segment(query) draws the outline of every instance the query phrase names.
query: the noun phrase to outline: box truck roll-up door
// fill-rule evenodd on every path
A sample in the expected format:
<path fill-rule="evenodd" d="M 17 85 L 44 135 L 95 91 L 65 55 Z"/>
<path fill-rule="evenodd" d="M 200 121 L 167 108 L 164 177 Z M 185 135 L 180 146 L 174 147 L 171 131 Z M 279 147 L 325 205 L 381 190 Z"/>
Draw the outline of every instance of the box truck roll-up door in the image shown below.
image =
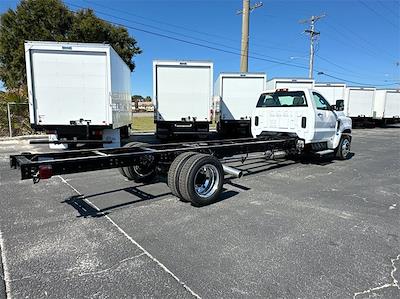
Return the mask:
<path fill-rule="evenodd" d="M 157 108 L 162 120 L 167 121 L 180 121 L 184 118 L 196 118 L 197 121 L 208 121 L 210 105 L 211 89 L 211 71 L 210 67 L 194 66 L 186 67 L 158 65 L 156 72 L 157 94 L 156 94 L 158 106 Z"/>
<path fill-rule="evenodd" d="M 82 118 L 91 120 L 91 125 L 104 125 L 108 120 L 107 110 L 108 112 L 107 58 L 106 53 L 91 52 L 58 51 L 38 50 L 31 50 L 31 58 L 33 82 L 33 96 L 35 108 L 35 120 L 36 124 L 45 125 L 70 125 L 70 121 L 76 121 Z"/>
<path fill-rule="evenodd" d="M 223 77 L 222 82 L 222 102 L 219 104 L 225 106 L 220 109 L 224 112 L 223 119 L 232 119 L 239 120 L 246 117 L 251 117 L 252 113 L 255 108 L 260 95 L 264 88 L 264 77 L 256 78 L 248 77 L 244 78 L 240 77 Z"/>

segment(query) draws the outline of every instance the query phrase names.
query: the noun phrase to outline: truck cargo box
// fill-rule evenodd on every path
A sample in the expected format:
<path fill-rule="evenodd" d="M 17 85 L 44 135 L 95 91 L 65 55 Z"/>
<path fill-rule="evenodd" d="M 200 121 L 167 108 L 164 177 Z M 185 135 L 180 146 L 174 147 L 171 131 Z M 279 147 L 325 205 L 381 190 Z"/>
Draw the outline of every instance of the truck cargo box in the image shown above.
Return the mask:
<path fill-rule="evenodd" d="M 213 63 L 204 61 L 164 61 L 158 60 L 153 62 L 153 98 L 155 102 L 156 112 L 156 121 L 171 121 L 180 122 L 183 118 L 186 121 L 210 121 L 210 112 L 212 96 Z"/>
<path fill-rule="evenodd" d="M 268 90 L 272 90 L 284 88 L 314 88 L 315 81 L 313 79 L 303 78 L 274 78 L 266 82 L 266 89 Z"/>
<path fill-rule="evenodd" d="M 315 83 L 315 87 L 314 88 L 323 95 L 326 100 L 332 105 L 335 105 L 337 100 L 344 100 L 346 85 L 347 84 L 341 83 Z"/>
<path fill-rule="evenodd" d="M 197 133 L 208 134 L 211 117 L 213 73 L 213 63 L 206 61 L 185 61 L 155 60 L 153 63 L 153 101 L 155 108 L 156 136 L 162 139 L 177 135 L 196 135 Z"/>
<path fill-rule="evenodd" d="M 373 118 L 373 112 L 375 92 L 375 88 L 365 87 L 347 87 L 345 93 L 344 110 L 347 116 L 354 118 Z"/>
<path fill-rule="evenodd" d="M 27 78 L 29 100 L 30 120 L 32 127 L 57 127 L 75 125 L 81 120 L 88 120 L 91 126 L 102 126 L 114 129 L 131 124 L 131 94 L 130 69 L 109 44 L 63 43 L 54 42 L 30 41 L 25 43 Z"/>
<path fill-rule="evenodd" d="M 392 119 L 400 117 L 400 90 L 390 90 L 387 89 L 383 90 L 376 90 L 375 94 L 374 105 L 374 119 Z"/>
<path fill-rule="evenodd" d="M 214 86 L 214 95 L 220 97 L 220 120 L 248 120 L 250 119 L 255 106 L 262 91 L 265 90 L 266 78 L 265 73 L 221 73 L 217 79 Z"/>

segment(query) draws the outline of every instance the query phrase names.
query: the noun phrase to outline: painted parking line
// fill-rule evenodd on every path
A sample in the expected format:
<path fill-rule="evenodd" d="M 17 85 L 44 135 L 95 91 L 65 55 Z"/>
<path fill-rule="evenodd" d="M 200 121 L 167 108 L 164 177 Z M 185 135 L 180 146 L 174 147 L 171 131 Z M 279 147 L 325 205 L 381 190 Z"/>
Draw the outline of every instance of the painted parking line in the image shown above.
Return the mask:
<path fill-rule="evenodd" d="M 170 270 L 162 263 L 152 255 L 144 248 L 129 235 L 115 222 L 106 214 L 104 213 L 94 204 L 82 194 L 66 180 L 62 176 L 58 176 L 62 182 L 68 186 L 75 192 L 83 198 L 86 202 L 92 206 L 101 214 L 115 227 L 133 244 L 137 246 L 147 256 L 159 266 L 162 270 L 168 274 L 187 290 L 188 292 L 196 298 L 202 298 L 196 293 L 180 279 Z"/>

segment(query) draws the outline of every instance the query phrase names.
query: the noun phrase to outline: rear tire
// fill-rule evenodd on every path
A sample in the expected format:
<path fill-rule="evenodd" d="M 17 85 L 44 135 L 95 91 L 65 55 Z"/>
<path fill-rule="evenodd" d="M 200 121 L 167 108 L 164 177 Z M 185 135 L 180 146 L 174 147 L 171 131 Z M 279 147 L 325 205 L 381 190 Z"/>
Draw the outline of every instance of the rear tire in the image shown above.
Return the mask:
<path fill-rule="evenodd" d="M 167 183 L 173 195 L 183 200 L 182 196 L 179 190 L 179 179 L 182 168 L 185 163 L 188 159 L 194 155 L 196 155 L 196 153 L 192 152 L 185 152 L 177 156 L 171 164 L 168 172 L 167 179 Z"/>
<path fill-rule="evenodd" d="M 127 177 L 127 174 L 125 172 L 124 167 L 119 167 L 121 168 L 118 168 L 119 173 L 125 177 Z M 128 143 L 122 146 L 125 147 L 129 147 L 135 145 L 133 144 L 138 144 L 135 142 L 132 142 Z"/>
<path fill-rule="evenodd" d="M 182 168 L 179 178 L 179 190 L 183 199 L 190 201 L 197 206 L 202 206 L 210 204 L 216 201 L 220 195 L 224 181 L 224 173 L 222 165 L 218 159 L 211 155 L 197 154 L 188 159 Z"/>
<path fill-rule="evenodd" d="M 138 183 L 144 182 L 148 182 L 152 181 L 156 174 L 155 167 L 151 161 L 146 160 L 142 164 L 123 167 L 121 171 L 120 169 L 121 174 L 123 172 L 125 177 L 129 180 L 132 180 Z M 126 147 L 140 147 L 145 145 L 146 144 L 136 142 L 132 142 L 125 145 L 123 146 Z M 144 159 L 148 159 L 145 156 Z"/>
<path fill-rule="evenodd" d="M 341 139 L 339 144 L 336 150 L 336 157 L 341 160 L 345 160 L 349 159 L 350 156 L 351 140 L 349 136 L 343 136 Z"/>

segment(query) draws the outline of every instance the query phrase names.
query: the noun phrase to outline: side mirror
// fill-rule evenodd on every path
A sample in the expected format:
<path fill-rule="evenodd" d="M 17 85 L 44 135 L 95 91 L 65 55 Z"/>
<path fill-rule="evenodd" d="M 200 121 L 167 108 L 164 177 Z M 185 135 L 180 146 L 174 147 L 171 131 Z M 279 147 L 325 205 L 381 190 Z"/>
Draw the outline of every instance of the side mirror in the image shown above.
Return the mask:
<path fill-rule="evenodd" d="M 339 111 L 343 111 L 344 109 L 344 101 L 343 99 L 340 99 L 336 100 L 335 110 Z"/>

